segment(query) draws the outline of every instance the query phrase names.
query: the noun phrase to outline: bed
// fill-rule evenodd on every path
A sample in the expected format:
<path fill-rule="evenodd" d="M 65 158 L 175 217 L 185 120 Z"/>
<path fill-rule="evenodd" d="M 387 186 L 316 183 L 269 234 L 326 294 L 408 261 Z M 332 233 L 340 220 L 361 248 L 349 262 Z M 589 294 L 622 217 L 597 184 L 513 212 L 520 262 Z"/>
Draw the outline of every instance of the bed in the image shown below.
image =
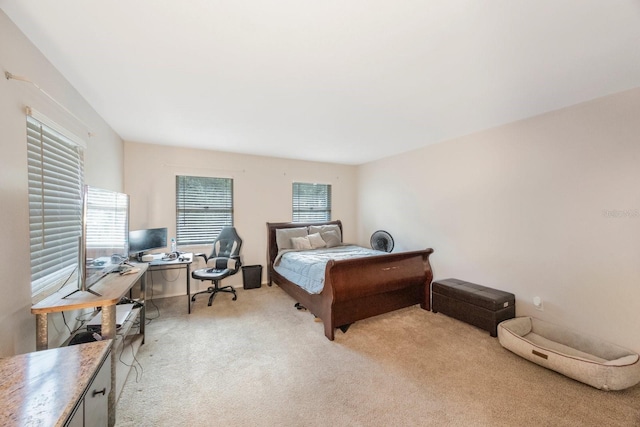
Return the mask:
<path fill-rule="evenodd" d="M 320 293 L 310 293 L 276 271 L 274 265 L 279 252 L 279 237 L 281 245 L 283 235 L 292 231 L 287 229 L 298 229 L 339 228 L 342 243 L 342 221 L 330 221 L 322 223 L 267 223 L 268 237 L 267 252 L 267 278 L 269 287 L 274 282 L 295 300 L 323 322 L 325 335 L 330 340 L 334 340 L 336 327 L 344 331 L 356 321 L 417 304 L 426 310 L 430 310 L 430 287 L 433 275 L 429 259 L 433 249 L 375 255 L 362 258 L 329 261 L 324 270 L 324 283 Z"/>

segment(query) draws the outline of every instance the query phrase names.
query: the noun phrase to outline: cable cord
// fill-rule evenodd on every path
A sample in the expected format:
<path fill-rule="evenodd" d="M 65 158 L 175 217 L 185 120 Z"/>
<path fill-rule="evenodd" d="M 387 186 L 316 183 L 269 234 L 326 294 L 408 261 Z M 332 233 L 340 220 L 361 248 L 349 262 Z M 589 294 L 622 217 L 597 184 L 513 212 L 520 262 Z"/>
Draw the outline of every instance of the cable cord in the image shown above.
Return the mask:
<path fill-rule="evenodd" d="M 177 274 L 175 278 L 173 279 L 168 279 L 165 273 L 166 270 L 159 270 L 163 278 L 166 282 L 175 282 L 179 279 L 180 275 L 180 270 L 177 271 Z"/>
<path fill-rule="evenodd" d="M 118 356 L 118 360 L 124 365 L 135 370 L 136 378 L 136 384 L 141 379 L 144 372 L 143 366 L 140 362 L 136 357 L 132 344 L 125 345 L 125 334 L 116 334 L 122 341 L 122 347 L 119 355 Z M 125 350 L 128 346 L 131 350 L 132 362 L 131 364 L 126 363 L 122 358 Z M 140 372 L 138 372 L 138 365 L 140 368 Z M 125 322 L 132 322 L 130 319 Z"/>

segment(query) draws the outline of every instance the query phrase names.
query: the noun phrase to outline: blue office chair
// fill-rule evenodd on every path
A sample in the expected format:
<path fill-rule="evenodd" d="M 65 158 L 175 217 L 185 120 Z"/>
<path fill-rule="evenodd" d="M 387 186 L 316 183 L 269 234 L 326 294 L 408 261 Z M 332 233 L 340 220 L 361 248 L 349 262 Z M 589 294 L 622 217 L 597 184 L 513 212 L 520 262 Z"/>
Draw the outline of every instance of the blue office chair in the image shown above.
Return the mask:
<path fill-rule="evenodd" d="M 235 289 L 231 286 L 220 287 L 218 282 L 227 277 L 236 274 L 239 270 L 241 266 L 241 262 L 239 253 L 242 245 L 242 240 L 237 233 L 234 227 L 226 227 L 221 230 L 219 235 L 213 244 L 213 250 L 209 256 L 203 253 L 194 254 L 193 256 L 202 257 L 207 265 L 207 268 L 196 270 L 192 272 L 192 278 L 197 280 L 206 281 L 210 280 L 213 285 L 206 290 L 197 293 L 192 296 L 191 300 L 195 301 L 196 296 L 200 294 L 207 293 L 211 294 L 209 298 L 208 305 L 210 307 L 217 293 L 222 292 L 232 293 L 234 302 L 237 298 Z"/>

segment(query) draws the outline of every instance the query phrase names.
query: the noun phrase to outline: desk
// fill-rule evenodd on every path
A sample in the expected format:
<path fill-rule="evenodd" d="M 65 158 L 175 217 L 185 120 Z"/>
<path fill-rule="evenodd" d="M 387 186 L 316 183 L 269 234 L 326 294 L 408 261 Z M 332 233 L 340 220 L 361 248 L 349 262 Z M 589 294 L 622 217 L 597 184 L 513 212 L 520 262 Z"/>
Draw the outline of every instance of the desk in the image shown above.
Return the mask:
<path fill-rule="evenodd" d="M 177 259 L 171 260 L 162 260 L 164 254 L 154 254 L 154 260 L 149 263 L 149 271 L 169 270 L 186 268 L 186 288 L 188 300 L 188 313 L 191 314 L 190 275 L 190 266 L 193 261 L 193 253 L 182 253 Z"/>
<path fill-rule="evenodd" d="M 145 324 L 145 318 L 146 314 L 144 301 L 146 296 L 146 273 L 149 265 L 135 263 L 134 266 L 139 268 L 138 272 L 125 275 L 121 275 L 114 273 L 109 274 L 94 284 L 91 289 L 101 295 L 98 296 L 88 292 L 78 292 L 68 295 L 77 285 L 66 286 L 38 303 L 32 306 L 31 312 L 36 315 L 36 349 L 39 351 L 48 349 L 48 313 L 52 313 L 97 307 L 102 307 L 102 326 L 101 333 L 104 340 L 114 340 L 116 333 L 116 305 L 129 291 L 136 283 L 140 282 L 140 299 L 143 304 L 140 313 L 140 333 L 144 344 Z M 111 351 L 111 390 L 109 394 L 109 426 L 115 425 L 116 395 L 116 351 Z"/>

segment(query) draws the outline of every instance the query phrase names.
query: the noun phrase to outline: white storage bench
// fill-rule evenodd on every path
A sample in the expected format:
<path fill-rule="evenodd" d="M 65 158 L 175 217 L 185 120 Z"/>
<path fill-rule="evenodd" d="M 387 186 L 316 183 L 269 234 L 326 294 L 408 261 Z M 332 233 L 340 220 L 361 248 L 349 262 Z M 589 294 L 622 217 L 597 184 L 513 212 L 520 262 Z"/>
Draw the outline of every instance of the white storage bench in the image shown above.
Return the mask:
<path fill-rule="evenodd" d="M 528 360 L 599 389 L 606 390 L 621 390 L 640 383 L 640 357 L 637 353 L 593 337 L 580 334 L 562 327 L 531 317 L 517 317 L 498 324 L 498 340 L 503 347 Z"/>

